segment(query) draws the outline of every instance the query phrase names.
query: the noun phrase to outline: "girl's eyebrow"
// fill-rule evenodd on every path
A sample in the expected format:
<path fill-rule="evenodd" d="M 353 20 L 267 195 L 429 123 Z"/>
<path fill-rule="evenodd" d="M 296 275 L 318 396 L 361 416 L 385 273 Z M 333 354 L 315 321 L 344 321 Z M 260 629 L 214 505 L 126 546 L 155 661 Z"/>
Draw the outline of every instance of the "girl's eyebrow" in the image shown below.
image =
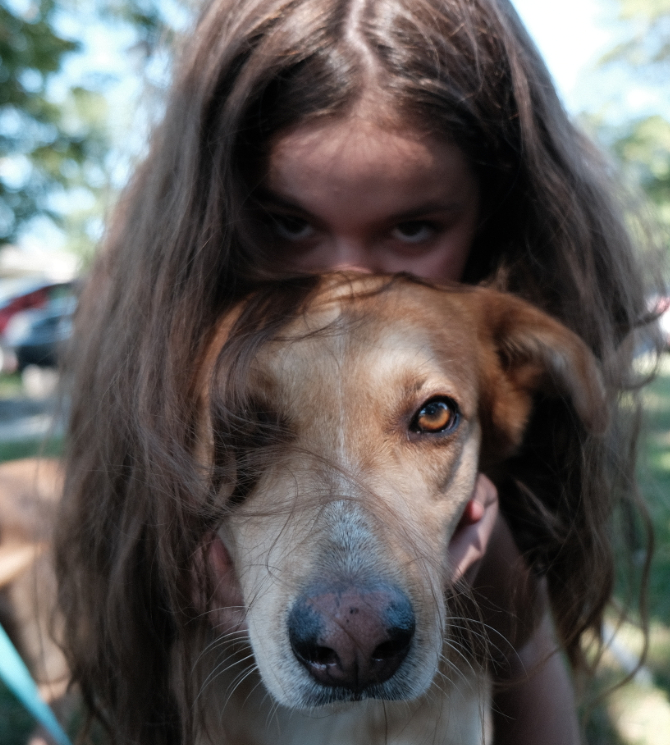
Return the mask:
<path fill-rule="evenodd" d="M 456 212 L 464 208 L 464 204 L 460 201 L 441 202 L 437 200 L 433 200 L 416 206 L 408 210 L 392 214 L 387 217 L 388 221 L 410 221 L 432 213 L 441 212 Z M 258 193 L 258 199 L 264 207 L 273 207 L 301 212 L 306 215 L 312 214 L 302 206 L 271 191 L 264 189 Z"/>
<path fill-rule="evenodd" d="M 463 202 L 457 201 L 444 202 L 436 201 L 431 201 L 419 205 L 409 210 L 391 215 L 390 219 L 396 221 L 410 221 L 432 213 L 443 212 L 455 212 L 461 210 L 464 206 Z"/>
<path fill-rule="evenodd" d="M 297 203 L 283 197 L 267 189 L 262 189 L 258 191 L 257 201 L 259 202 L 265 207 L 275 207 L 285 209 L 296 210 L 309 215 L 309 210 L 306 210 Z"/>

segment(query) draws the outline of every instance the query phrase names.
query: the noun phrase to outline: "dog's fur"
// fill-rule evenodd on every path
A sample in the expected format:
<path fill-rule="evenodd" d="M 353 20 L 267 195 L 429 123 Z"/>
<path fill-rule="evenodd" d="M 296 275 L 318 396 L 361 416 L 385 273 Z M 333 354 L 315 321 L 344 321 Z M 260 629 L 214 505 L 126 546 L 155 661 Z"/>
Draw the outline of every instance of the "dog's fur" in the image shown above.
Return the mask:
<path fill-rule="evenodd" d="M 232 494 L 221 475 L 219 497 L 232 507 L 215 535 L 207 536 L 195 565 L 209 573 L 211 594 L 195 601 L 211 618 L 215 639 L 200 659 L 207 718 L 201 741 L 241 743 L 404 743 L 481 743 L 490 741 L 490 692 L 485 656 L 477 642 L 476 623 L 460 617 L 457 597 L 485 546 L 494 507 L 473 505 L 473 492 L 478 472 L 497 467 L 519 447 L 536 393 L 566 398 L 589 430 L 603 430 L 604 392 L 594 356 L 577 336 L 539 310 L 511 296 L 480 288 L 434 288 L 418 282 L 361 275 L 326 275 L 307 306 L 266 342 L 235 383 L 227 352 L 244 333 L 244 303 L 221 320 L 200 373 L 201 407 L 198 460 L 215 475 L 236 472 L 238 488 Z M 351 673 L 341 685 L 339 651 L 350 652 L 363 667 L 371 644 L 388 640 L 388 608 L 399 604 L 413 615 L 398 666 L 389 677 Z M 428 401 L 443 400 L 453 413 L 448 427 L 436 433 L 416 427 L 417 415 Z M 314 648 L 337 654 L 306 661 L 297 639 L 302 634 Z M 466 538 L 474 549 L 462 561 L 454 559 L 453 544 Z M 232 436 L 251 443 L 233 454 L 224 445 Z"/>

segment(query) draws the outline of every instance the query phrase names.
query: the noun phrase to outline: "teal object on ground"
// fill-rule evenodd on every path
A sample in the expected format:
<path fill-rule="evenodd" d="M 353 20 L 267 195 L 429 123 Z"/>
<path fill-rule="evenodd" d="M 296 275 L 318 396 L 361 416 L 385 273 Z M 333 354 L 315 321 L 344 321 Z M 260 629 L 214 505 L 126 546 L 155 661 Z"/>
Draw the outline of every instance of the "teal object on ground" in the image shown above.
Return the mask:
<path fill-rule="evenodd" d="M 26 666 L 11 642 L 4 628 L 0 624 L 0 676 L 8 687 L 31 713 L 50 733 L 59 745 L 73 745 L 59 724 L 50 708 L 41 697 L 39 691 Z"/>

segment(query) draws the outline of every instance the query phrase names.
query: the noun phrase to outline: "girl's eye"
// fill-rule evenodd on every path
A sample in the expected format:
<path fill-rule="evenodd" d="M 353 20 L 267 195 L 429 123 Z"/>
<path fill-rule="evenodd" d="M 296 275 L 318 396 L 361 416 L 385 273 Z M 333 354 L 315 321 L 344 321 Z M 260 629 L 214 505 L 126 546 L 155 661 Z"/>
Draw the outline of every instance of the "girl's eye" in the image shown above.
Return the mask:
<path fill-rule="evenodd" d="M 445 433 L 453 431 L 457 426 L 460 420 L 460 412 L 457 403 L 449 397 L 436 397 L 423 404 L 413 417 L 409 427 L 411 432 L 419 434 L 432 433 Z"/>
<path fill-rule="evenodd" d="M 400 223 L 394 227 L 391 233 L 392 237 L 397 240 L 408 243 L 417 243 L 425 241 L 433 237 L 436 231 L 435 227 L 430 222 L 416 220 Z"/>
<path fill-rule="evenodd" d="M 272 215 L 273 226 L 276 233 L 281 239 L 292 241 L 303 240 L 313 235 L 314 229 L 308 221 L 300 217 L 289 215 L 278 215 Z"/>

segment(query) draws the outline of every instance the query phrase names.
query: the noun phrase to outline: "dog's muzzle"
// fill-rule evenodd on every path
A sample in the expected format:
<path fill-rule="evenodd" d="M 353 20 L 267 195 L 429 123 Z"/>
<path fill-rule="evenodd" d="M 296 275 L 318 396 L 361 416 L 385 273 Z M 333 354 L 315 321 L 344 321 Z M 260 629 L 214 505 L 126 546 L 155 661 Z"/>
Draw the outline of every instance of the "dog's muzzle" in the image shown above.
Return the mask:
<path fill-rule="evenodd" d="M 305 592 L 294 603 L 288 617 L 289 640 L 295 657 L 305 668 L 313 680 L 322 686 L 343 689 L 357 696 L 374 686 L 380 685 L 394 676 L 407 656 L 413 640 L 416 622 L 411 602 L 403 591 L 391 585 L 381 584 L 366 588 L 354 585 L 329 587 L 321 585 Z"/>

